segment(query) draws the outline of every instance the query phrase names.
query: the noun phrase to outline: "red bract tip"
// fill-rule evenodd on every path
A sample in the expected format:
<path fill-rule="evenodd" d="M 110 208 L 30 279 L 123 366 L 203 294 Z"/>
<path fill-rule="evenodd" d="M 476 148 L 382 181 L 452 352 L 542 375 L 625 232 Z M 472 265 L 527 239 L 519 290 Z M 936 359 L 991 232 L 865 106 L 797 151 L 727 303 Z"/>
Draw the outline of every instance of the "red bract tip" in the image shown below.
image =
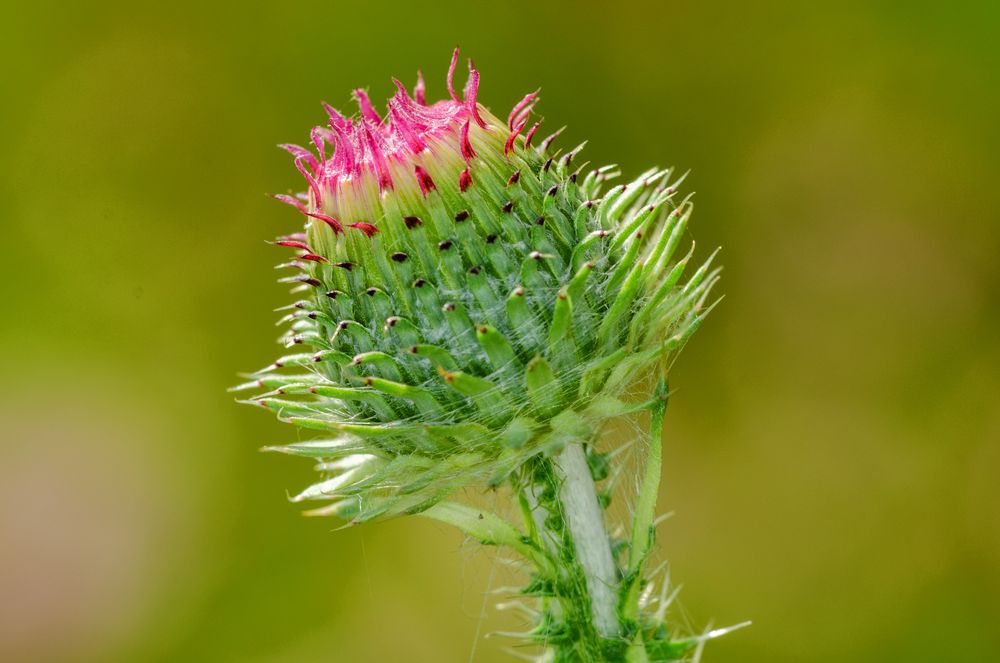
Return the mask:
<path fill-rule="evenodd" d="M 473 183 L 472 177 L 468 167 L 466 167 L 461 173 L 459 179 L 459 183 L 460 191 L 464 193 Z"/>
<path fill-rule="evenodd" d="M 470 121 L 466 121 L 461 130 L 461 152 L 464 159 L 468 162 L 475 158 L 476 154 L 471 145 L 469 138 Z"/>
<path fill-rule="evenodd" d="M 301 249 L 308 252 L 312 250 L 310 248 L 306 243 L 301 241 L 289 240 L 277 240 L 270 243 L 279 246 Z"/>
<path fill-rule="evenodd" d="M 292 196 L 284 194 L 275 194 L 271 197 L 279 201 L 294 207 L 303 213 L 307 213 L 307 209 L 302 201 Z"/>
<path fill-rule="evenodd" d="M 508 126 L 510 130 L 513 130 L 515 125 L 515 120 L 522 110 L 529 106 L 529 104 L 533 106 L 533 103 L 537 96 L 540 90 L 540 89 L 527 95 L 513 107 L 508 117 Z"/>
<path fill-rule="evenodd" d="M 364 233 L 367 237 L 371 238 L 379 232 L 377 227 L 371 224 L 363 222 L 359 222 L 348 225 L 350 227 L 356 229 Z"/>
<path fill-rule="evenodd" d="M 504 146 L 504 154 L 507 155 L 513 151 L 513 147 L 516 139 L 525 126 L 524 121 L 515 128 L 507 139 Z"/>
<path fill-rule="evenodd" d="M 418 70 L 417 77 L 417 81 L 414 87 L 414 98 L 416 102 L 422 106 L 426 106 L 426 87 L 422 72 Z"/>
<path fill-rule="evenodd" d="M 298 257 L 301 259 L 315 262 L 324 263 L 329 263 L 329 260 L 322 256 L 316 254 L 310 253 L 306 253 Z"/>
<path fill-rule="evenodd" d="M 529 146 L 533 137 L 541 125 L 544 120 L 540 120 L 536 122 L 528 132 L 525 139 L 525 148 L 526 150 Z"/>
<path fill-rule="evenodd" d="M 343 230 L 341 225 L 337 220 L 330 216 L 324 214 L 312 212 L 305 212 L 306 215 L 324 222 L 337 234 L 341 233 Z"/>
<path fill-rule="evenodd" d="M 415 165 L 414 172 L 422 193 L 425 196 L 432 190 L 436 189 L 436 186 L 432 179 L 425 169 L 419 165 Z"/>

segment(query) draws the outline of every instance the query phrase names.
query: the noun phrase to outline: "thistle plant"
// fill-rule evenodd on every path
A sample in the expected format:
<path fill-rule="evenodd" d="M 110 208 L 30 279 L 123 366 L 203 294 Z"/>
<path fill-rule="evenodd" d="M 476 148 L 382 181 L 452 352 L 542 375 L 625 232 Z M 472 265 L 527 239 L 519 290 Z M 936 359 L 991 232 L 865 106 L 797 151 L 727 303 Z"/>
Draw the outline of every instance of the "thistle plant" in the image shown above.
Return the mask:
<path fill-rule="evenodd" d="M 315 438 L 269 449 L 314 460 L 322 478 L 292 499 L 321 502 L 310 514 L 335 516 L 351 524 L 414 513 L 453 525 L 481 543 L 505 547 L 519 558 L 526 577 L 520 603 L 533 622 L 522 637 L 540 648 L 539 661 L 670 661 L 684 659 L 717 630 L 696 637 L 682 633 L 669 621 L 667 585 L 647 569 L 654 536 L 668 367 L 714 305 L 707 300 L 720 272 L 708 263 L 688 270 L 694 248 L 678 252 L 693 206 L 671 169 L 650 169 L 628 183 L 615 184 L 617 167 L 582 164 L 581 146 L 565 151 L 554 147 L 559 131 L 541 140 L 533 115 L 538 92 L 525 95 L 502 121 L 478 102 L 479 74 L 470 62 L 462 96 L 454 90 L 457 49 L 447 75 L 448 98 L 429 105 L 420 75 L 412 94 L 398 81 L 385 116 L 378 113 L 363 90 L 354 91 L 361 112 L 351 119 L 324 103 L 329 123 L 311 130 L 312 149 L 285 144 L 307 185 L 304 193 L 274 196 L 301 213 L 304 229 L 274 241 L 294 251 L 281 281 L 292 285 L 299 299 L 285 308 L 288 329 L 280 341 L 289 351 L 236 389 L 260 392 L 244 401 L 273 411 L 281 420 L 317 433 Z M 602 434 L 611 419 L 637 416 L 648 423 L 640 467 L 627 466 Z M 630 471 L 638 488 L 622 535 L 611 535 L 605 512 L 615 478 Z M 494 512 L 461 497 L 491 490 L 510 498 L 511 509 Z"/>

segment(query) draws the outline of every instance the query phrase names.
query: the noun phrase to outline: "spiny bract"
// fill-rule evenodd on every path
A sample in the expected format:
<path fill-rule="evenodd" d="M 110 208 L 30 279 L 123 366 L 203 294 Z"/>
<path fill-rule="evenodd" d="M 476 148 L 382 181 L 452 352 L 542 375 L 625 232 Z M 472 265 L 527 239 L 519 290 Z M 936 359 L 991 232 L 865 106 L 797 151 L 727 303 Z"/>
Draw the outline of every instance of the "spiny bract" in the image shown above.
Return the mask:
<path fill-rule="evenodd" d="M 450 98 L 427 105 L 422 79 L 411 97 L 400 82 L 383 118 L 361 90 L 355 92 L 361 115 L 348 119 L 326 104 L 330 122 L 311 131 L 313 150 L 286 144 L 309 187 L 303 194 L 275 196 L 304 214 L 305 231 L 280 238 L 274 243 L 297 251 L 283 266 L 300 299 L 286 309 L 290 329 L 281 341 L 293 351 L 257 373 L 241 388 L 265 391 L 246 401 L 274 411 L 280 419 L 324 435 L 273 450 L 317 459 L 323 479 L 293 499 L 329 502 L 313 512 L 355 521 L 425 510 L 464 485 L 498 485 L 534 456 L 555 453 L 571 440 L 593 440 L 604 420 L 641 408 L 619 397 L 657 362 L 663 369 L 707 315 L 706 297 L 719 276 L 706 264 L 681 283 L 691 253 L 673 261 L 693 206 L 688 198 L 680 199 L 671 170 L 651 169 L 627 184 L 607 185 L 619 173 L 613 165 L 596 169 L 580 163 L 580 146 L 564 153 L 551 147 L 556 136 L 535 140 L 540 123 L 530 120 L 538 92 L 526 95 L 502 122 L 476 101 L 480 78 L 471 61 L 462 99 L 455 93 L 452 81 L 458 56 L 456 50 L 447 77 Z"/>

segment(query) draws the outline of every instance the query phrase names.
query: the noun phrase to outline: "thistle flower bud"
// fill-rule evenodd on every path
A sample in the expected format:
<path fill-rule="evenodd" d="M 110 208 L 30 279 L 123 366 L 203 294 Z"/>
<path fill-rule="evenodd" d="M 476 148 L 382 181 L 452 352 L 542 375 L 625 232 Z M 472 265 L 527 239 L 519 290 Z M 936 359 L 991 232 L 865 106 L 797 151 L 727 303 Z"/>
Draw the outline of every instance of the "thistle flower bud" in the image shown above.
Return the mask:
<path fill-rule="evenodd" d="M 583 145 L 567 151 L 554 148 L 556 135 L 536 139 L 541 122 L 532 119 L 539 92 L 529 93 L 501 121 L 478 102 L 479 76 L 471 61 L 461 96 L 455 91 L 456 49 L 447 76 L 448 98 L 428 105 L 421 79 L 412 97 L 401 82 L 381 115 L 363 90 L 355 91 L 360 114 L 350 119 L 326 104 L 328 122 L 311 130 L 311 148 L 284 144 L 306 184 L 303 194 L 274 196 L 300 213 L 305 231 L 274 242 L 294 254 L 287 265 L 298 302 L 285 317 L 289 331 L 281 338 L 289 353 L 256 373 L 245 387 L 262 391 L 246 401 L 271 410 L 283 421 L 320 432 L 319 438 L 271 449 L 318 460 L 323 478 L 293 499 L 325 502 L 311 513 L 335 515 L 353 522 L 427 510 L 463 486 L 498 486 L 543 458 L 555 458 L 566 448 L 592 442 L 605 421 L 647 406 L 624 401 L 621 395 L 657 366 L 661 375 L 712 307 L 707 298 L 719 275 L 707 262 L 682 282 L 692 251 L 675 258 L 693 208 L 671 170 L 651 169 L 628 183 L 610 184 L 619 173 L 615 166 L 590 167 L 579 157 Z M 610 552 L 591 564 L 617 584 Z M 618 623 L 602 625 L 595 611 L 596 628 L 604 637 L 622 637 Z M 448 511 L 441 519 L 461 520 L 461 511 Z"/>

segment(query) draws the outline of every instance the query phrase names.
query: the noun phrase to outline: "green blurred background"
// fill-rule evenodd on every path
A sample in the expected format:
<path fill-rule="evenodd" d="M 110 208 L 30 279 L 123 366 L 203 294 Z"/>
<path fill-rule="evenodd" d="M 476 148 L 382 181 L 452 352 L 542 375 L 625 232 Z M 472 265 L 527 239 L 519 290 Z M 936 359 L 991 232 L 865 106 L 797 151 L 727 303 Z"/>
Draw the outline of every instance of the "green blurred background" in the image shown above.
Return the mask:
<path fill-rule="evenodd" d="M 8 7 L 0 29 L 2 279 L 0 325 L 0 661 L 505 662 L 507 641 L 482 635 L 515 622 L 483 604 L 483 592 L 509 575 L 493 556 L 439 525 L 412 518 L 336 532 L 332 521 L 302 518 L 284 498 L 313 477 L 307 462 L 256 453 L 259 446 L 293 440 L 296 433 L 265 414 L 234 404 L 224 388 L 278 353 L 272 309 L 290 300 L 270 267 L 284 255 L 263 242 L 297 224 L 295 214 L 263 195 L 301 185 L 279 142 L 301 142 L 324 117 L 320 100 L 347 107 L 351 87 L 367 86 L 377 99 L 389 95 L 393 74 L 410 83 L 420 67 L 439 97 L 451 48 L 458 42 L 483 72 L 481 100 L 499 113 L 540 84 L 548 126 L 570 125 L 565 145 L 587 139 L 590 160 L 619 163 L 631 175 L 654 163 L 689 168 L 698 203 L 692 231 L 703 250 L 722 244 L 727 298 L 682 357 L 673 375 L 662 508 L 676 513 L 660 527 L 662 547 L 693 628 L 754 620 L 753 626 L 709 645 L 706 662 L 1000 661 L 1000 319 L 1000 80 L 1000 11 L 996 3 L 510 3 L 192 3 L 65 3 L 42 0 Z"/>

